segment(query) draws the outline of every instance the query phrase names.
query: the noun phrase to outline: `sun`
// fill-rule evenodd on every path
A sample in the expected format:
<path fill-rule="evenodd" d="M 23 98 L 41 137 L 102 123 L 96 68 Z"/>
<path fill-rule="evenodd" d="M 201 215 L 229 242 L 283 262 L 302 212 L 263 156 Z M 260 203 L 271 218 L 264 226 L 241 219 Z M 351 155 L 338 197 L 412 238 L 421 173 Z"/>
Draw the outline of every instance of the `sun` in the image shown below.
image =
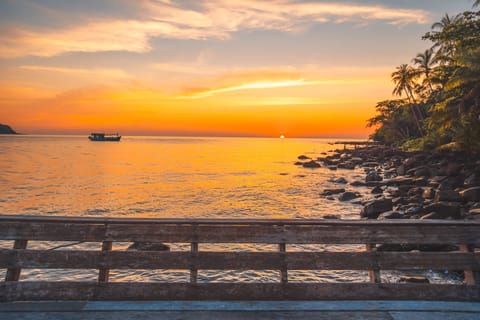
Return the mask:
<path fill-rule="evenodd" d="M 278 138 L 283 139 L 286 137 L 283 135 L 284 134 L 280 135 L 280 137 Z"/>

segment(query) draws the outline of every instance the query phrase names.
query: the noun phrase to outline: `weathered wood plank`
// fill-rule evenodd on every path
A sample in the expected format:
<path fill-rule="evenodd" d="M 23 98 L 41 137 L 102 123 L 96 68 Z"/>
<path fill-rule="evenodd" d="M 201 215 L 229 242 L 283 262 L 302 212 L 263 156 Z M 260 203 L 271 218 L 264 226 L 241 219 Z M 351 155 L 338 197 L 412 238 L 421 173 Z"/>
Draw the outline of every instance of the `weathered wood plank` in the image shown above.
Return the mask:
<path fill-rule="evenodd" d="M 115 218 L 93 217 L 52 216 L 0 215 L 0 222 L 43 222 L 64 223 L 97 224 L 159 224 L 190 225 L 194 224 L 199 225 L 226 225 L 230 224 L 239 225 L 315 225 L 319 224 L 324 225 L 398 225 L 432 225 L 473 226 L 480 227 L 480 222 L 476 221 L 450 220 L 384 220 L 380 221 L 376 220 L 351 220 L 299 219 L 222 219 L 214 218 L 210 219 L 186 218 Z"/>
<path fill-rule="evenodd" d="M 413 300 L 470 301 L 480 301 L 480 286 L 420 284 L 383 284 L 361 283 L 288 283 L 284 284 L 276 283 L 201 283 L 197 284 L 183 283 L 105 283 L 101 284 L 88 282 L 5 282 L 0 284 L 0 301 L 41 300 L 340 300 L 344 299 L 349 300 Z"/>
<path fill-rule="evenodd" d="M 317 243 L 334 244 L 396 243 L 431 244 L 446 244 L 459 243 L 480 244 L 480 239 L 478 235 L 480 228 L 475 226 L 456 226 L 440 225 L 436 226 L 408 225 L 401 226 L 387 225 L 361 225 L 351 226 L 337 225 L 333 226 L 321 225 L 291 225 L 283 226 L 249 225 L 245 226 L 227 225 L 140 225 L 115 224 L 107 226 L 106 240 L 117 241 L 183 242 L 214 243 L 218 242 L 233 243 L 284 243 L 313 244 Z"/>
<path fill-rule="evenodd" d="M 41 222 L 4 222 L 0 223 L 0 240 L 35 240 L 58 241 L 104 241 L 105 235 L 106 225 L 96 224 L 60 223 Z"/>
<path fill-rule="evenodd" d="M 446 252 L 285 252 L 199 252 L 195 253 L 183 252 L 107 251 L 109 252 L 68 250 L 60 251 L 36 250 L 5 250 L 0 250 L 0 268 L 63 268 L 86 269 L 189 269 L 214 270 L 279 270 L 283 269 L 294 270 L 366 270 L 374 268 L 380 268 L 384 270 L 423 270 L 427 269 L 450 270 L 480 270 L 480 253 Z"/>
<path fill-rule="evenodd" d="M 99 270 L 98 281 L 101 282 L 108 282 L 109 278 L 110 270 L 107 268 L 100 268 Z M 103 256 L 112 250 L 112 242 L 110 241 L 104 241 L 102 244 L 102 254 Z"/>
<path fill-rule="evenodd" d="M 21 269 L 22 268 L 8 268 L 5 278 L 5 281 L 18 281 L 20 277 Z M 26 249 L 28 242 L 28 240 L 15 240 L 14 243 L 13 249 Z"/>

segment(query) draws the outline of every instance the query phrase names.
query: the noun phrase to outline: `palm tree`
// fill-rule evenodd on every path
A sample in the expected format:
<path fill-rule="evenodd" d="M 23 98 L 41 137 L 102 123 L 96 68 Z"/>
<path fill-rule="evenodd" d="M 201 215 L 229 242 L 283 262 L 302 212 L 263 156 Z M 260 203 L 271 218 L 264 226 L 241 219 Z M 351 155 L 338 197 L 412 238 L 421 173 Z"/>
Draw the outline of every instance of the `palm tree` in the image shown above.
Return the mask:
<path fill-rule="evenodd" d="M 431 92 L 433 92 L 433 90 L 431 78 L 431 74 L 433 70 L 433 65 L 434 65 L 436 61 L 434 56 L 434 52 L 433 47 L 429 49 L 425 50 L 425 52 L 417 54 L 417 56 L 411 61 L 416 65 L 418 65 L 418 71 L 425 76 L 425 78 L 424 82 L 425 82 L 429 85 L 430 91 Z"/>
<path fill-rule="evenodd" d="M 442 64 L 448 61 L 448 58 L 452 56 L 455 49 L 454 43 L 450 40 L 443 39 L 439 38 L 439 39 L 434 40 L 433 48 L 438 48 L 437 52 L 436 50 L 435 60 L 439 61 Z M 434 34 L 439 34 L 443 31 L 447 30 L 462 20 L 462 16 L 460 15 L 450 16 L 446 13 L 439 22 L 434 23 L 431 27 Z"/>
<path fill-rule="evenodd" d="M 416 103 L 415 98 L 413 95 L 413 90 L 415 86 L 415 79 L 418 75 L 417 71 L 412 67 L 406 64 L 402 64 L 396 68 L 396 71 L 391 74 L 392 80 L 395 84 L 395 87 L 392 93 L 401 97 L 404 92 L 410 102 Z"/>
<path fill-rule="evenodd" d="M 396 68 L 396 71 L 391 74 L 392 80 L 395 83 L 395 87 L 392 93 L 396 95 L 401 96 L 404 92 L 411 104 L 413 104 L 412 112 L 420 134 L 423 135 L 422 130 L 420 122 L 422 116 L 420 112 L 417 107 L 415 98 L 413 94 L 413 90 L 416 84 L 415 81 L 419 73 L 412 67 L 406 64 L 402 64 Z"/>

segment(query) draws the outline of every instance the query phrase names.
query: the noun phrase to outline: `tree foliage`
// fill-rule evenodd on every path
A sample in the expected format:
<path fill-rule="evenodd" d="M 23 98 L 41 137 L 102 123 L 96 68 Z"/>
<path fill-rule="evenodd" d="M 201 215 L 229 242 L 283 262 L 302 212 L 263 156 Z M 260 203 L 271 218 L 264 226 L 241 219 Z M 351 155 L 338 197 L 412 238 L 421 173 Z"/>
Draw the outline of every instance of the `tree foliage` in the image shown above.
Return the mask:
<path fill-rule="evenodd" d="M 402 145 L 419 149 L 436 149 L 446 145 L 470 152 L 480 151 L 480 11 L 467 11 L 455 16 L 446 15 L 438 22 L 432 25 L 432 29 L 424 35 L 423 39 L 431 42 L 432 46 L 412 59 L 413 65 L 403 64 L 397 67 L 391 76 L 394 83 L 393 94 L 407 98 L 400 100 L 385 100 L 376 105 L 377 115 L 368 121 L 367 125 L 377 128 L 371 138 L 388 144 Z M 474 7 L 480 6 L 480 0 L 474 2 Z"/>

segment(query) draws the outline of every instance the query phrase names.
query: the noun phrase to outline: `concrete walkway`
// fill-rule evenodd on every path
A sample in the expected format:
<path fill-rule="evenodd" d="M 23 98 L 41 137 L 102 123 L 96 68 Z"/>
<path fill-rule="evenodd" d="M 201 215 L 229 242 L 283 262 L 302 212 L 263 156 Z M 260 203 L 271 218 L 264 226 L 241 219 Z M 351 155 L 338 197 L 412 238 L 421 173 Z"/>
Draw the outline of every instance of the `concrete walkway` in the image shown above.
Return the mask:
<path fill-rule="evenodd" d="M 277 319 L 335 320 L 342 319 L 423 320 L 451 320 L 455 319 L 476 320 L 480 319 L 480 302 L 402 301 L 230 301 L 115 301 L 69 302 L 16 302 L 0 303 L 0 320 L 35 320 L 39 319 L 52 320 L 132 320 L 136 319 L 149 320 L 204 320 Z"/>

